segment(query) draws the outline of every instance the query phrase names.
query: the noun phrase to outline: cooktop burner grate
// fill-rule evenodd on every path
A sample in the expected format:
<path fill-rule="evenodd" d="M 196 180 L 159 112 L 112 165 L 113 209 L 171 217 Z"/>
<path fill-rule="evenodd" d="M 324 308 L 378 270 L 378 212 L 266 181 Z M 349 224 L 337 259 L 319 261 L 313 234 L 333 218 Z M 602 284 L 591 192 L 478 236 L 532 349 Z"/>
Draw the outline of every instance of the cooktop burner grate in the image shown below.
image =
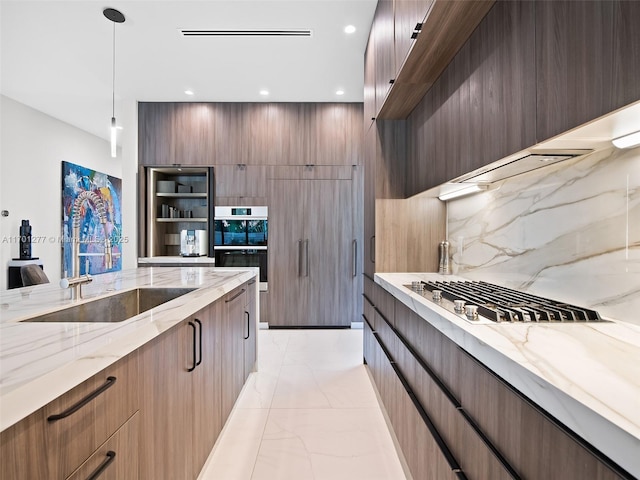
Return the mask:
<path fill-rule="evenodd" d="M 427 298 L 431 297 L 434 302 L 441 303 L 440 298 L 453 302 L 455 306 L 455 313 L 464 313 L 468 320 L 476 320 L 479 315 L 495 322 L 572 322 L 603 321 L 597 311 L 522 292 L 481 281 L 430 281 L 406 286 L 421 293 Z"/>

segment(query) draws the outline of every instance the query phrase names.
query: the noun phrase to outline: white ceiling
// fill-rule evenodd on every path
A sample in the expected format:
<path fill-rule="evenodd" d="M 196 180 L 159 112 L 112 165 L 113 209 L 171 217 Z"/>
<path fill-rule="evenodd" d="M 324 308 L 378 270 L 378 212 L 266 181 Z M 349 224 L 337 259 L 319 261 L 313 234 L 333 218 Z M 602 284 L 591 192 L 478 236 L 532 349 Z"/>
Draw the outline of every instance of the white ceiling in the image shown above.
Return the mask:
<path fill-rule="evenodd" d="M 116 118 L 120 104 L 133 101 L 310 102 L 360 102 L 363 98 L 363 56 L 377 0 L 291 0 L 287 1 L 253 0 L 168 1 L 90 0 L 56 1 L 0 0 L 1 31 L 1 93 L 16 100 L 103 138 L 107 139 L 112 107 L 112 44 L 113 24 L 102 15 L 103 8 L 109 7 L 119 9 L 126 17 L 126 23 L 116 25 Z M 298 37 L 213 37 L 195 38 L 183 37 L 178 31 L 183 28 L 206 29 L 219 28 L 310 29 L 314 32 L 310 38 Z M 344 34 L 344 26 L 353 24 L 357 30 L 351 35 Z M 258 94 L 261 89 L 270 90 L 268 98 Z M 196 93 L 190 97 L 183 93 L 189 88 Z M 337 89 L 345 90 L 343 97 L 335 94 Z"/>

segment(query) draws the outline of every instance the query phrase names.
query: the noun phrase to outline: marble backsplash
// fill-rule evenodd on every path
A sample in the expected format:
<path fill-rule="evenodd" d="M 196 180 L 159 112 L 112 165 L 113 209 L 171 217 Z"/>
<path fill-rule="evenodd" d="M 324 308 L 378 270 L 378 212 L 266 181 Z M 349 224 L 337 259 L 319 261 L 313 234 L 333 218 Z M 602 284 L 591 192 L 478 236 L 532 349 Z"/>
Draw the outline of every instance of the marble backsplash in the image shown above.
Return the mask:
<path fill-rule="evenodd" d="M 450 242 L 452 272 L 473 280 L 482 280 L 595 309 L 604 317 L 640 325 L 640 148 L 621 150 L 612 148 L 582 158 L 547 167 L 502 181 L 486 192 L 448 202 L 448 238 Z"/>

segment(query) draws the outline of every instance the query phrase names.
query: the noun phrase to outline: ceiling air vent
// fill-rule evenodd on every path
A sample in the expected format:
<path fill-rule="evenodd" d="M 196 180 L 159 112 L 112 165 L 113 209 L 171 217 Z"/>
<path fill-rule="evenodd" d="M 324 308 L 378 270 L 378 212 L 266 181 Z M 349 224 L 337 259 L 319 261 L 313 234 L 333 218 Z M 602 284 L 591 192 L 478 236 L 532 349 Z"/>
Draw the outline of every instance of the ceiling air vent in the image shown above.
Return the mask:
<path fill-rule="evenodd" d="M 183 36 L 188 37 L 226 36 L 229 37 L 312 37 L 312 30 L 308 29 L 179 29 Z"/>

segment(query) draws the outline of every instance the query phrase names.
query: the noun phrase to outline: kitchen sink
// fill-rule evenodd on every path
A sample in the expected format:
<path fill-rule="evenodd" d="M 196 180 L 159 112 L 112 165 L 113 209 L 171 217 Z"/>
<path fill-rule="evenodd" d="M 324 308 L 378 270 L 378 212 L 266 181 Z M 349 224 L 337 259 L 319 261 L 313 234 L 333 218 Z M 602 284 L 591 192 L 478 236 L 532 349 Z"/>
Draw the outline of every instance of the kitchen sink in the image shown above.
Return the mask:
<path fill-rule="evenodd" d="M 86 322 L 121 322 L 185 294 L 192 292 L 195 288 L 137 288 L 69 307 L 61 310 L 23 320 L 23 322 L 63 322 L 67 323 Z"/>

